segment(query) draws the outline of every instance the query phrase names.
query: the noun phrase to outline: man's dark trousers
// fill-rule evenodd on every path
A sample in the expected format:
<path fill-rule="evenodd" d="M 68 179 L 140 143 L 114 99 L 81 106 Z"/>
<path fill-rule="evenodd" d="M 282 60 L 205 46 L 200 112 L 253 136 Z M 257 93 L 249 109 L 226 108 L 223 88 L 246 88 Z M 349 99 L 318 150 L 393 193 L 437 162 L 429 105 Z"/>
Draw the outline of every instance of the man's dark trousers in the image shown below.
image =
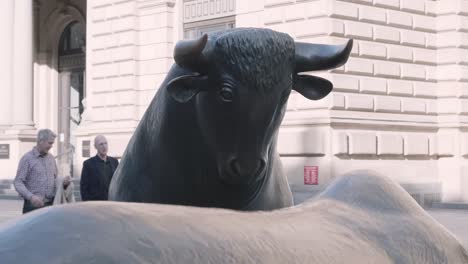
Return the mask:
<path fill-rule="evenodd" d="M 43 207 L 36 207 L 28 200 L 24 200 L 23 210 L 23 214 L 25 214 L 34 210 L 38 209 L 43 208 Z M 44 206 L 45 207 L 50 206 L 53 204 L 53 200 L 55 199 L 51 199 L 51 200 L 44 203 Z"/>

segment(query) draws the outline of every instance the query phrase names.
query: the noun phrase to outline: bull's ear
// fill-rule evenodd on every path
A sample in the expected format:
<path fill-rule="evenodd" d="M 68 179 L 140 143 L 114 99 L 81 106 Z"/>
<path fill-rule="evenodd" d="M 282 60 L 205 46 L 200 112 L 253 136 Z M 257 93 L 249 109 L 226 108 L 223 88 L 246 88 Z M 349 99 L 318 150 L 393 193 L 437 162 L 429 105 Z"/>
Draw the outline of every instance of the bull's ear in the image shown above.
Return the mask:
<path fill-rule="evenodd" d="M 191 99 L 200 91 L 206 89 L 207 85 L 208 79 L 206 75 L 183 75 L 185 76 L 180 76 L 169 81 L 166 87 L 168 92 L 177 102 L 184 103 L 188 102 Z"/>
<path fill-rule="evenodd" d="M 321 99 L 330 93 L 334 85 L 329 81 L 325 79 L 319 77 L 306 75 L 296 75 L 294 80 L 293 89 L 300 93 L 305 97 L 312 100 L 317 100 Z"/>

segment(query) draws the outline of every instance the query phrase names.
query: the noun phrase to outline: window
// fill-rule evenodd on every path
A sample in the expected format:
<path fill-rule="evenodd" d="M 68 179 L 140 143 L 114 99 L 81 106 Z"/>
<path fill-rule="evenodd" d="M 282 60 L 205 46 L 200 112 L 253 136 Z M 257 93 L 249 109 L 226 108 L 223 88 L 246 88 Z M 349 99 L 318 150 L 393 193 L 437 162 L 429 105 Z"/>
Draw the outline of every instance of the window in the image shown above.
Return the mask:
<path fill-rule="evenodd" d="M 85 37 L 82 29 L 80 23 L 75 22 L 67 26 L 62 35 L 60 40 L 59 51 L 59 55 L 67 55 L 80 53 L 84 53 L 85 41 Z"/>
<path fill-rule="evenodd" d="M 209 20 L 192 23 L 188 23 L 184 24 L 184 39 L 194 39 L 199 37 L 206 33 L 210 33 L 223 30 L 231 29 L 235 27 L 234 17 L 228 17 L 226 18 Z"/>
<path fill-rule="evenodd" d="M 183 11 L 182 11 L 184 39 L 194 39 L 199 37 L 206 33 L 210 33 L 235 28 L 235 22 L 236 0 L 184 0 L 183 3 Z"/>

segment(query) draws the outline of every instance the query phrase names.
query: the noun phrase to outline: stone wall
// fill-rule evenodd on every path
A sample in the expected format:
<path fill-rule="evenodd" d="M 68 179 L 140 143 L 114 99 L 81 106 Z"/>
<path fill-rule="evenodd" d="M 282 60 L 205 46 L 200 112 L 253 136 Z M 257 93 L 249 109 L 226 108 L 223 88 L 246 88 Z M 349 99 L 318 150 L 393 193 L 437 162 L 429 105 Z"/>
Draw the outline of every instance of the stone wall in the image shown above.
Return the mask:
<path fill-rule="evenodd" d="M 239 25 L 253 24 L 288 33 L 299 41 L 334 44 L 343 43 L 348 38 L 353 38 L 355 42 L 351 57 L 345 66 L 329 72 L 317 74 L 331 80 L 335 86 L 334 92 L 323 100 L 316 102 L 309 101 L 297 94 L 292 94 L 288 107 L 288 111 L 280 136 L 280 149 L 293 186 L 299 190 L 314 191 L 322 189 L 333 178 L 354 169 L 373 169 L 408 185 L 443 184 L 444 200 L 458 200 L 462 198 L 461 180 L 467 181 L 461 172 L 465 165 L 462 130 L 465 101 L 463 97 L 465 72 L 463 41 L 466 4 L 462 1 L 439 1 L 357 0 L 349 1 L 327 0 L 305 1 L 283 0 L 264 0 L 262 8 L 258 2 L 251 12 L 242 13 L 239 17 Z M 302 183 L 305 165 L 319 166 L 319 186 L 307 186 Z M 257 19 L 259 13 L 263 14 L 262 19 Z"/>
<path fill-rule="evenodd" d="M 175 5 L 175 1 L 116 1 L 102 0 L 89 2 L 88 32 L 87 57 L 88 61 L 87 68 L 88 75 L 87 80 L 87 106 L 84 123 L 80 127 L 77 150 L 76 164 L 81 164 L 86 157 L 81 156 L 83 139 L 91 141 L 91 156 L 94 152 L 92 142 L 95 135 L 104 133 L 108 138 L 111 156 L 121 157 L 133 132 L 146 109 L 173 62 L 172 53 L 176 32 L 174 14 L 178 14 Z M 80 165 L 75 172 L 79 175 Z"/>

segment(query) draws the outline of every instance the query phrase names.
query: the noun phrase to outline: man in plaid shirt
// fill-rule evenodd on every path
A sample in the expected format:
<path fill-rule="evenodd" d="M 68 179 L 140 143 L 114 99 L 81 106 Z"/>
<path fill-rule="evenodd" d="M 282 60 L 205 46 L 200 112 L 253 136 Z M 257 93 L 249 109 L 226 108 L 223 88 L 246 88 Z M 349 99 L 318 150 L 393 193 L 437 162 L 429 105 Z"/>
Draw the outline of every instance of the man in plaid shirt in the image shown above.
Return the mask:
<path fill-rule="evenodd" d="M 20 195 L 24 198 L 23 214 L 45 206 L 49 206 L 52 205 L 56 191 L 56 181 L 58 172 L 54 156 L 48 153 L 52 147 L 56 137 L 55 133 L 48 129 L 43 129 L 38 132 L 37 141 L 37 145 L 23 156 L 20 161 L 14 183 L 15 188 Z M 70 177 L 68 176 L 63 181 L 64 189 L 70 184 Z"/>

